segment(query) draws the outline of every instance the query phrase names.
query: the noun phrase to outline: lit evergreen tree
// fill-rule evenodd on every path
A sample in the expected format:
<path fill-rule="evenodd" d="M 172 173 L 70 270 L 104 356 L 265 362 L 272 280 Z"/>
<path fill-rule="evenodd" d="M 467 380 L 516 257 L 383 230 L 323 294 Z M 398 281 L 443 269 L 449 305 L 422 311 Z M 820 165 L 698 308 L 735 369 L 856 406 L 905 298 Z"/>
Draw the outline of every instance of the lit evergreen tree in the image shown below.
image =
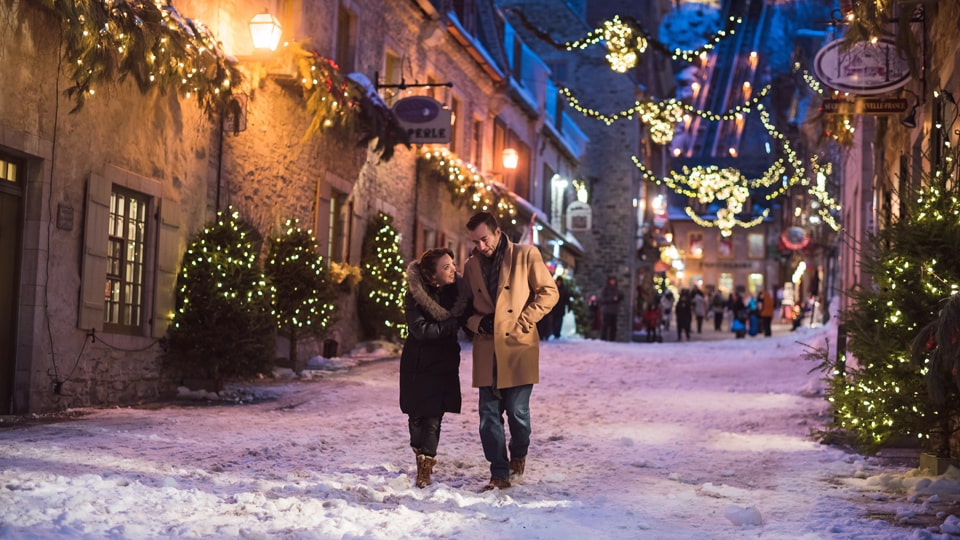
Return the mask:
<path fill-rule="evenodd" d="M 219 391 L 225 378 L 250 377 L 270 370 L 275 351 L 275 326 L 271 310 L 272 292 L 266 283 L 257 260 L 258 249 L 252 239 L 256 232 L 250 225 L 240 220 L 238 212 L 228 208 L 194 237 L 185 253 L 178 278 L 177 309 L 165 340 L 165 358 L 174 365 L 184 369 L 187 374 L 215 380 Z"/>
<path fill-rule="evenodd" d="M 405 264 L 399 251 L 400 235 L 394 227 L 390 216 L 380 212 L 368 225 L 363 242 L 361 258 L 362 278 L 359 285 L 358 306 L 362 328 L 366 339 L 401 339 L 405 337 L 406 330 L 403 299 L 405 292 Z"/>
<path fill-rule="evenodd" d="M 290 339 L 290 361 L 294 370 L 299 370 L 297 347 L 298 339 L 304 334 L 322 337 L 331 324 L 335 309 L 335 292 L 312 231 L 301 229 L 297 220 L 287 221 L 282 235 L 271 239 L 265 269 L 266 276 L 275 290 L 274 299 L 274 309 L 279 332 Z"/>
<path fill-rule="evenodd" d="M 960 195 L 955 168 L 957 155 L 933 165 L 934 174 L 924 177 L 923 188 L 910 194 L 903 194 L 906 212 L 869 241 L 869 249 L 864 251 L 864 267 L 875 285 L 849 291 L 855 306 L 841 315 L 849 336 L 847 348 L 856 361 L 856 367 L 845 370 L 842 362 L 832 366 L 835 376 L 830 379 L 829 398 L 834 407 L 836 426 L 852 433 L 858 446 L 869 451 L 908 438 L 919 440 L 926 449 L 941 455 L 948 451 L 949 427 L 960 412 L 960 398 L 953 383 L 941 388 L 928 388 L 926 376 L 931 358 L 911 359 L 911 344 L 922 328 L 936 318 L 944 301 L 957 291 L 960 280 Z M 929 397 L 938 394 L 948 396 L 942 404 Z"/>

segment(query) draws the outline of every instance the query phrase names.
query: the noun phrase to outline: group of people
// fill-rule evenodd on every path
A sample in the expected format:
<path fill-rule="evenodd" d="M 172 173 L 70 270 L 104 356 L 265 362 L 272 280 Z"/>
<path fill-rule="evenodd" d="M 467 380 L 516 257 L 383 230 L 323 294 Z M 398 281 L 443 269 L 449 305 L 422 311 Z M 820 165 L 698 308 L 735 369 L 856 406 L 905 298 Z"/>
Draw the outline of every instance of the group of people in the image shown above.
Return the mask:
<path fill-rule="evenodd" d="M 430 485 L 437 457 L 443 414 L 460 412 L 462 403 L 459 376 L 460 350 L 458 331 L 463 327 L 473 338 L 472 386 L 478 388 L 479 435 L 483 453 L 490 466 L 490 479 L 482 490 L 507 489 L 524 475 L 531 434 L 530 398 L 534 384 L 539 382 L 539 342 L 537 324 L 549 314 L 559 301 L 558 284 L 550 274 L 536 246 L 513 244 L 500 228 L 495 217 L 487 212 L 478 212 L 465 224 L 474 249 L 463 267 L 462 278 L 457 272 L 452 251 L 442 248 L 428 250 L 408 267 L 406 275 L 405 315 L 408 331 L 400 362 L 400 408 L 408 417 L 410 445 L 416 457 L 417 471 L 415 483 L 420 489 Z M 504 414 L 510 435 L 508 442 L 504 425 Z"/>
<path fill-rule="evenodd" d="M 646 342 L 662 341 L 661 330 L 670 331 L 671 319 L 676 318 L 677 341 L 691 340 L 692 326 L 696 322 L 696 334 L 702 333 L 704 319 L 713 318 L 714 331 L 722 331 L 724 318 L 730 313 L 731 318 L 730 329 L 738 339 L 749 335 L 754 336 L 761 333 L 765 336 L 772 336 L 772 320 L 776 310 L 776 301 L 773 295 L 761 290 L 756 297 L 746 297 L 739 291 L 726 296 L 719 290 L 715 291 L 708 300 L 705 293 L 696 287 L 680 290 L 678 299 L 669 289 L 644 307 L 642 318 L 646 334 Z"/>
<path fill-rule="evenodd" d="M 772 336 L 772 322 L 776 309 L 776 299 L 774 295 L 762 290 L 755 296 L 746 297 L 741 291 L 732 292 L 726 303 L 726 310 L 732 314 L 731 330 L 737 339 L 745 339 L 746 335 L 755 336 L 762 333 L 766 337 Z"/>

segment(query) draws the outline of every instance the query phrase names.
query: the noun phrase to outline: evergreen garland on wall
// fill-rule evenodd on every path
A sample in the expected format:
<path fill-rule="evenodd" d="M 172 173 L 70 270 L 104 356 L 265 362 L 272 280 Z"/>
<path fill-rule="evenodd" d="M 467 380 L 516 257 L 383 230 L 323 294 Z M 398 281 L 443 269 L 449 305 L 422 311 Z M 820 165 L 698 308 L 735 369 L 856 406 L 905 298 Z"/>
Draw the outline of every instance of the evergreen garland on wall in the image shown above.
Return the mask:
<path fill-rule="evenodd" d="M 366 339 L 382 339 L 395 340 L 405 338 L 406 329 L 403 298 L 405 293 L 405 264 L 399 250 L 400 235 L 393 225 L 392 218 L 380 211 L 369 223 L 363 241 L 361 260 L 363 276 L 360 283 L 358 298 L 358 311 L 361 315 L 360 322 Z"/>
<path fill-rule="evenodd" d="M 253 227 L 240 219 L 238 212 L 229 207 L 194 237 L 184 255 L 178 279 L 176 296 L 177 308 L 164 342 L 165 357 L 171 364 L 184 370 L 187 375 L 215 380 L 219 389 L 225 379 L 252 376 L 270 371 L 275 352 L 275 323 L 271 307 L 273 293 L 266 283 L 257 260 L 258 250 L 251 238 L 255 235 Z"/>

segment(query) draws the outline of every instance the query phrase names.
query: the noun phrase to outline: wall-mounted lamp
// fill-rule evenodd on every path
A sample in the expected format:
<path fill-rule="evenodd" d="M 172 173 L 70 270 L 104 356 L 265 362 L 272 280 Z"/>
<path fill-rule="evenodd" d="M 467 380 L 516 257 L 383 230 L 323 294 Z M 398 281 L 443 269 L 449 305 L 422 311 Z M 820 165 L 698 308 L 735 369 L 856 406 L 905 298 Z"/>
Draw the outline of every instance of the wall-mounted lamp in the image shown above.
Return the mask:
<path fill-rule="evenodd" d="M 513 170 L 517 168 L 519 160 L 519 155 L 517 150 L 513 148 L 505 148 L 502 153 L 502 164 L 505 169 Z"/>
<path fill-rule="evenodd" d="M 915 93 L 907 89 L 907 92 L 914 95 L 915 99 L 915 103 L 909 111 L 901 120 L 901 124 L 907 128 L 912 129 L 917 127 L 917 111 L 920 104 L 920 100 L 919 96 Z"/>
<path fill-rule="evenodd" d="M 281 38 L 282 28 L 279 22 L 269 11 L 265 10 L 264 12 L 256 15 L 249 21 L 249 27 L 254 48 L 258 50 L 268 50 L 275 51 Z"/>

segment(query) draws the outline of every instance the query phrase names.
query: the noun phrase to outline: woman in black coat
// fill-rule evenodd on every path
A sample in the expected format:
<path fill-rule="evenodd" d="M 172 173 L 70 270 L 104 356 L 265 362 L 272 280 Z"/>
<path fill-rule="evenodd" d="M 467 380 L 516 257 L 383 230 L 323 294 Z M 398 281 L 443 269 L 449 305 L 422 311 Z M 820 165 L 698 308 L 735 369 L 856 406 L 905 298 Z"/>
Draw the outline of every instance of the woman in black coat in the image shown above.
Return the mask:
<path fill-rule="evenodd" d="M 400 362 L 400 410 L 408 415 L 410 442 L 417 459 L 417 486 L 422 488 L 432 483 L 430 476 L 435 465 L 442 419 L 444 412 L 460 413 L 461 399 L 459 372 L 460 352 L 458 333 L 460 326 L 458 318 L 463 314 L 469 298 L 456 271 L 452 252 L 448 249 L 431 249 L 424 253 L 419 261 L 409 264 L 406 275 L 405 311 L 408 336 L 404 344 Z"/>

